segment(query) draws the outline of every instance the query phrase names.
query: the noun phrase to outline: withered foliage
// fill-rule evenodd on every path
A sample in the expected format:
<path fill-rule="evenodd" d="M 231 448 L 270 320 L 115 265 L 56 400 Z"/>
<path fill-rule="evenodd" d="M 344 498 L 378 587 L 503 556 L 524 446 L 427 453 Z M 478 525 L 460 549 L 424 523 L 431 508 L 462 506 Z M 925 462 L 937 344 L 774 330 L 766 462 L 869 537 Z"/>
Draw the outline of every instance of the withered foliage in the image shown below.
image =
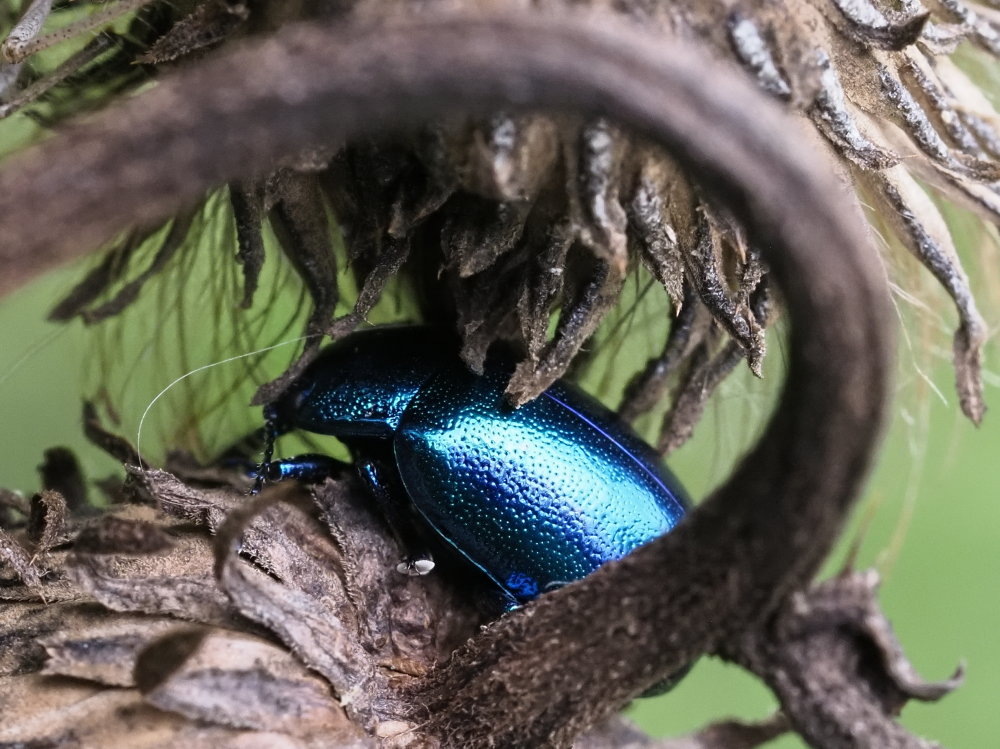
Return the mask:
<path fill-rule="evenodd" d="M 435 742 L 420 730 L 429 715 L 413 686 L 489 619 L 468 593 L 440 574 L 416 578 L 395 573 L 399 550 L 352 481 L 330 481 L 310 492 L 284 484 L 249 503 L 245 481 L 200 469 L 193 484 L 164 471 L 132 468 L 121 502 L 99 516 L 71 512 L 59 492 L 44 491 L 0 528 L 0 694 L 5 708 L 0 740 L 4 745 L 80 747 L 300 747 L 427 746 Z M 777 631 L 749 631 L 738 648 L 719 652 L 772 681 L 789 715 L 821 742 L 824 734 L 856 730 L 859 720 L 881 746 L 900 746 L 906 735 L 888 718 L 909 698 L 936 700 L 955 684 L 927 685 L 915 677 L 873 600 L 874 578 L 852 574 L 798 595 L 774 622 Z M 575 741 L 578 748 L 629 747 L 659 749 L 729 749 L 757 746 L 790 729 L 789 717 L 781 713 L 763 724 L 719 723 L 683 739 L 653 742 L 617 717 Z"/>
<path fill-rule="evenodd" d="M 24 533 L 3 531 L 5 542 L 31 556 L 29 562 L 12 563 L 2 589 L 4 718 L 0 741 L 67 746 L 246 746 L 250 736 L 254 746 L 370 746 L 359 727 L 370 728 L 391 706 L 371 702 L 388 694 L 390 685 L 424 671 L 475 629 L 476 616 L 450 588 L 434 581 L 425 586 L 393 572 L 394 550 L 366 508 L 356 505 L 342 485 L 332 483 L 315 493 L 316 504 L 286 487 L 284 500 L 249 508 L 241 492 L 194 488 L 164 472 L 136 473 L 129 495 L 136 500 L 90 520 L 60 514 L 48 519 L 48 536 L 61 536 L 62 543 L 31 542 Z"/>
<path fill-rule="evenodd" d="M 501 4 L 502 13 L 420 15 L 453 3 L 329 2 L 172 5 L 184 22 L 166 27 L 142 59 L 149 66 L 189 62 L 176 76 L 11 160 L 0 173 L 0 259 L 13 261 L 0 290 L 72 251 L 68 246 L 134 229 L 59 312 L 116 314 L 169 259 L 194 197 L 228 181 L 250 304 L 262 259 L 261 222 L 268 221 L 314 301 L 308 330 L 340 335 L 359 324 L 394 274 L 410 274 L 430 319 L 457 327 L 473 370 L 494 337 L 512 340 L 525 355 L 509 386 L 514 400 L 527 399 L 561 375 L 615 301 L 626 275 L 641 265 L 669 292 L 678 316 L 660 355 L 634 382 L 622 411 L 634 415 L 677 382 L 661 444 L 667 450 L 688 435 L 710 390 L 742 359 L 759 366 L 771 282 L 790 315 L 789 380 L 762 440 L 725 483 L 667 536 L 482 628 L 449 587 L 394 579 L 391 549 L 374 523 L 338 527 L 361 509 L 348 485 L 328 484 L 313 500 L 242 505 L 231 491 L 201 488 L 164 473 L 133 471 L 132 502 L 97 520 L 66 520 L 54 493 L 27 504 L 1 493 L 0 510 L 15 523 L 0 537 L 15 647 L 4 688 L 21 695 L 85 675 L 101 687 L 99 730 L 156 728 L 201 741 L 190 721 L 220 742 L 234 731 L 274 731 L 274 741 L 352 740 L 468 746 L 566 746 L 613 715 L 628 700 L 706 652 L 736 661 L 764 679 L 781 698 L 783 714 L 761 726 L 720 725 L 692 738 L 693 746 L 751 746 L 789 727 L 824 749 L 934 746 L 905 732 L 893 719 L 907 698 L 936 699 L 953 684 L 926 685 L 914 678 L 874 603 L 874 580 L 851 574 L 817 587 L 810 583 L 860 489 L 886 408 L 891 341 L 886 281 L 856 221 L 859 206 L 828 173 L 851 174 L 899 212 L 899 237 L 943 280 L 961 312 L 955 356 L 963 407 L 974 420 L 982 413 L 977 362 L 983 329 L 948 237 L 909 172 L 991 206 L 997 152 L 987 110 L 955 102 L 960 84 L 943 85 L 947 45 L 962 37 L 990 48 L 990 21 L 953 1 L 927 12 L 853 3 L 779 7 L 766 4 L 574 3 L 575 15 L 555 15 L 557 3 Z M 198 631 L 163 632 L 139 643 L 130 673 L 75 657 L 73 641 L 92 624 L 69 609 L 82 601 L 109 623 L 122 615 L 197 621 Z M 337 217 L 361 289 L 351 314 L 334 320 L 336 267 L 327 208 Z M 274 679 L 290 683 L 304 716 L 299 735 L 275 705 Z M 144 270 L 136 270 L 141 239 L 170 214 L 172 223 Z M 694 36 L 744 68 L 739 77 L 681 41 Z M 616 723 L 580 745 L 645 743 Z M 748 69 L 765 92 L 800 114 L 797 127 L 745 80 Z M 318 16 L 353 20 L 349 29 L 285 21 Z M 58 709 L 28 730 L 71 730 Z M 671 151 L 673 161 L 611 120 L 615 117 Z M 375 141 L 364 136 L 417 122 L 423 129 Z M 543 106 L 586 114 L 530 115 L 515 107 Z M 606 5 L 618 15 L 586 20 L 589 5 Z M 29 537 L 17 525 L 24 510 L 37 519 Z M 248 46 L 201 55 L 244 35 Z M 46 611 L 58 611 L 74 626 L 56 629 Z M 354 578 L 371 554 L 372 578 Z M 464 120 L 464 108 L 493 114 Z M 121 456 L 132 448 L 105 438 Z M 16 702 L 26 712 L 35 691 Z M 66 671 L 40 674 L 49 662 Z"/>

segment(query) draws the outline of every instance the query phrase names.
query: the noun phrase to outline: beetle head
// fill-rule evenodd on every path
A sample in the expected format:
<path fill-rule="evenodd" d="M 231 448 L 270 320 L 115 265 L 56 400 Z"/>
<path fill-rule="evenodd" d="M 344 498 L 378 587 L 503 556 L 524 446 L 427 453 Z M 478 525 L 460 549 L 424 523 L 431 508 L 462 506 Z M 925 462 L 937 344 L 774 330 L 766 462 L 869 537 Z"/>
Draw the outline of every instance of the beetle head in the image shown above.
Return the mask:
<path fill-rule="evenodd" d="M 431 328 L 415 326 L 384 326 L 356 332 L 326 347 L 286 392 L 265 411 L 265 416 L 278 434 L 295 428 L 342 437 L 389 437 L 395 430 L 404 411 L 421 386 L 436 372 L 457 362 L 455 351 L 447 336 Z"/>

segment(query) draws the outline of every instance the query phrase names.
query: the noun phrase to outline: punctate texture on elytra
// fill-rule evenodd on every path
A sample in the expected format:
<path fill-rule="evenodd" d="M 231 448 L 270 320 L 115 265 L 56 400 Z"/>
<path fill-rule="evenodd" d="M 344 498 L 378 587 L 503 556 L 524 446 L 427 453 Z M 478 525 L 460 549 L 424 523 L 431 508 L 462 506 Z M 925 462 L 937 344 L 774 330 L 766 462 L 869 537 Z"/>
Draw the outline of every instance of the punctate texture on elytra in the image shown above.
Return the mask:
<path fill-rule="evenodd" d="M 469 372 L 440 333 L 426 327 L 380 327 L 352 334 L 327 348 L 267 411 L 271 435 L 298 429 L 337 436 L 350 448 L 364 480 L 377 498 L 400 506 L 409 503 L 433 530 L 496 583 L 511 607 L 583 576 L 672 529 L 685 513 L 688 501 L 678 481 L 660 462 L 657 454 L 607 409 L 569 383 L 558 381 L 534 400 L 514 410 L 503 393 L 511 370 L 502 357 L 490 358 L 482 376 Z M 317 455 L 268 462 L 262 470 L 269 476 L 317 476 L 324 463 Z M 414 513 L 390 512 L 390 517 L 409 517 Z"/>

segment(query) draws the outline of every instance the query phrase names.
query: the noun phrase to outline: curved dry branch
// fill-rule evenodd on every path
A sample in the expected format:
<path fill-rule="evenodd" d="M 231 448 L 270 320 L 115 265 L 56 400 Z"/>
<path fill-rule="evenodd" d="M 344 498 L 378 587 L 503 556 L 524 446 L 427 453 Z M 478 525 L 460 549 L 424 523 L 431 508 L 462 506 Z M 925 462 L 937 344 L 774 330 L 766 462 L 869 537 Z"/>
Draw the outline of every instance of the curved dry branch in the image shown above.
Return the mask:
<path fill-rule="evenodd" d="M 764 437 L 727 483 L 674 533 L 496 623 L 422 683 L 412 700 L 429 708 L 422 730 L 456 745 L 528 746 L 562 744 L 655 681 L 769 613 L 777 602 L 808 579 L 831 544 L 865 474 L 882 419 L 889 366 L 888 294 L 864 233 L 838 187 L 795 136 L 796 128 L 752 86 L 679 41 L 669 45 L 608 21 L 522 16 L 436 18 L 342 30 L 305 26 L 285 28 L 269 40 L 205 63 L 10 162 L 0 175 L 0 248 L 5 284 L 102 241 L 129 225 L 161 219 L 210 186 L 264 170 L 305 147 L 419 122 L 425 118 L 498 106 L 568 108 L 607 117 L 667 147 L 703 189 L 746 225 L 750 242 L 762 248 L 793 321 L 787 382 L 781 403 Z"/>

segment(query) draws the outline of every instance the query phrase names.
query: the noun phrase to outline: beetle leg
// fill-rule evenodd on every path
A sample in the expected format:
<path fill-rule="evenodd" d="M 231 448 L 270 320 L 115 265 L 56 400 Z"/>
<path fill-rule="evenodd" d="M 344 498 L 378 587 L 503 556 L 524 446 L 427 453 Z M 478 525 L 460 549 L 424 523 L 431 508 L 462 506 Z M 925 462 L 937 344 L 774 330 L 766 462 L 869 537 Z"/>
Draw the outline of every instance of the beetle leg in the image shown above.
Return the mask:
<path fill-rule="evenodd" d="M 505 593 L 501 603 L 502 607 L 503 613 L 510 613 L 524 606 L 516 598 Z"/>
<path fill-rule="evenodd" d="M 269 461 L 258 467 L 259 475 L 265 481 L 278 481 L 293 478 L 309 484 L 319 483 L 350 468 L 350 464 L 344 462 L 322 454 L 305 454 L 294 457 Z"/>
<path fill-rule="evenodd" d="M 255 482 L 249 494 L 258 495 L 266 482 L 294 478 L 307 483 L 319 483 L 330 477 L 344 472 L 350 465 L 323 454 L 306 454 L 290 458 L 272 460 L 276 438 L 286 430 L 275 412 L 273 406 L 269 406 L 265 411 L 267 415 L 265 425 L 262 430 L 254 434 L 254 438 L 263 438 L 264 446 L 262 459 L 255 472 Z"/>
<path fill-rule="evenodd" d="M 396 566 L 397 572 L 411 576 L 422 576 L 431 572 L 435 565 L 432 555 L 414 525 L 411 507 L 392 458 L 359 456 L 356 462 L 359 474 L 371 493 L 397 542 L 405 554 Z"/>

